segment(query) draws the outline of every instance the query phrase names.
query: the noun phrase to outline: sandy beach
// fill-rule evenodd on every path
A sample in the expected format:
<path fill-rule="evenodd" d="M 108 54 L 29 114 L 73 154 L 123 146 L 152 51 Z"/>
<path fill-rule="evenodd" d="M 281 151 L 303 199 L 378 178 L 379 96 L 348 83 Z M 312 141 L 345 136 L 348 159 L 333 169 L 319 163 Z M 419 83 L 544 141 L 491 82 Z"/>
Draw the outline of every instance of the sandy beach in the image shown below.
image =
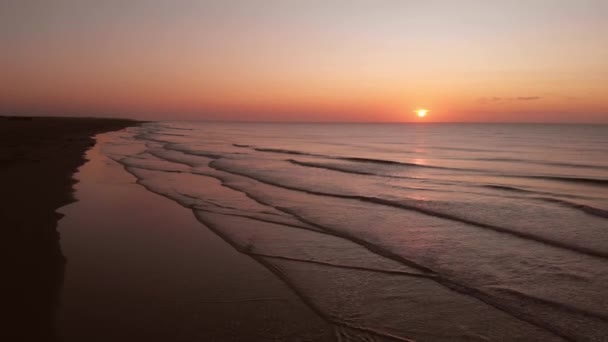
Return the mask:
<path fill-rule="evenodd" d="M 95 136 L 103 140 L 103 133 L 135 125 L 134 121 L 117 119 L 25 118 L 2 117 L 0 123 L 2 188 L 8 196 L 0 208 L 9 263 L 8 272 L 7 311 L 12 315 L 7 329 L 2 331 L 2 337 L 12 341 L 186 341 L 197 339 L 213 341 L 300 340 L 333 340 L 332 326 L 314 312 L 285 284 L 261 264 L 236 250 L 197 221 L 188 211 L 169 200 L 148 192 L 119 164 L 101 154 Z"/>
<path fill-rule="evenodd" d="M 11 318 L 2 333 L 9 341 L 55 341 L 53 317 L 57 299 L 57 294 L 62 282 L 64 262 L 56 229 L 57 222 L 62 216 L 55 211 L 60 207 L 73 201 L 72 190 L 74 182 L 72 175 L 85 161 L 84 154 L 94 143 L 93 136 L 98 133 L 121 129 L 135 124 L 135 121 L 119 119 L 20 117 L 22 118 L 0 117 L 0 177 L 3 199 L 0 209 L 0 223 L 7 266 L 3 278 L 6 289 L 3 293 L 4 312 Z"/>
<path fill-rule="evenodd" d="M 75 194 L 78 201 L 60 209 L 65 216 L 59 224 L 62 250 L 67 259 L 60 306 L 57 311 L 57 331 L 63 341 L 320 341 L 333 341 L 333 326 L 308 307 L 288 286 L 256 260 L 239 252 L 196 220 L 190 211 L 168 199 L 149 192 L 118 164 L 101 151 L 109 145 L 107 134 L 98 135 L 98 144 L 87 153 L 88 161 L 76 174 Z"/>

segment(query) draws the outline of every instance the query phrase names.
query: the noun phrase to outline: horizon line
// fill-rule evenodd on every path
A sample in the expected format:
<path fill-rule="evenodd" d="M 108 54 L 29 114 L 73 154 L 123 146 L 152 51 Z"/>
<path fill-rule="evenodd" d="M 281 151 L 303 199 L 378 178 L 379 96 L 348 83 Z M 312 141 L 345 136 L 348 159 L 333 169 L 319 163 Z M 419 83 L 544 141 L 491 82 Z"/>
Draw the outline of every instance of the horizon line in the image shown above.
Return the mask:
<path fill-rule="evenodd" d="M 574 121 L 562 122 L 514 121 L 433 121 L 429 122 L 419 121 L 290 121 L 268 120 L 228 120 L 206 119 L 140 119 L 124 116 L 78 116 L 36 115 L 10 115 L 0 114 L 0 118 L 63 118 L 86 119 L 112 119 L 131 120 L 141 122 L 166 122 L 171 121 L 194 122 L 225 123 L 244 123 L 279 124 L 420 124 L 424 125 L 435 124 L 520 124 L 543 125 L 608 125 L 608 122 L 578 122 Z"/>

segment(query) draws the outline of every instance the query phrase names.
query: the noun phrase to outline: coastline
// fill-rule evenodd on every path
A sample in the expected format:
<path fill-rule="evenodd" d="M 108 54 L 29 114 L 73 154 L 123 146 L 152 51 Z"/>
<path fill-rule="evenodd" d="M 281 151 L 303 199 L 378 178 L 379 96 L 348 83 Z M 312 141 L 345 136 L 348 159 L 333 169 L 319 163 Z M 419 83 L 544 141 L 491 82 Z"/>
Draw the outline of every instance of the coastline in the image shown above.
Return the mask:
<path fill-rule="evenodd" d="M 78 201 L 59 209 L 65 215 L 57 228 L 61 234 L 61 247 L 68 260 L 61 295 L 61 303 L 56 313 L 57 334 L 65 341 L 328 341 L 334 341 L 334 326 L 313 310 L 283 281 L 256 260 L 234 248 L 211 229 L 197 220 L 190 209 L 146 189 L 119 163 L 113 160 L 113 151 L 122 149 L 119 132 L 97 135 L 97 144 L 87 151 L 88 160 L 76 173 L 75 195 Z"/>
<path fill-rule="evenodd" d="M 78 200 L 55 211 L 60 220 L 54 225 L 56 249 L 40 249 L 43 262 L 9 275 L 9 287 L 29 279 L 27 286 L 4 292 L 17 304 L 7 310 L 21 320 L 11 331 L 26 331 L 29 336 L 9 340 L 45 340 L 86 341 L 247 340 L 337 340 L 350 338 L 392 340 L 465 341 L 494 336 L 512 341 L 601 339 L 606 328 L 602 304 L 606 263 L 571 248 L 559 248 L 475 225 L 475 219 L 497 224 L 509 233 L 520 225 L 533 230 L 552 223 L 565 242 L 596 245 L 593 238 L 604 233 L 605 220 L 563 205 L 560 197 L 585 199 L 559 186 L 546 190 L 547 183 L 491 183 L 491 172 L 483 182 L 470 184 L 454 167 L 442 175 L 436 165 L 406 164 L 395 154 L 373 160 L 353 146 L 332 153 L 332 139 L 324 142 L 327 160 L 343 159 L 352 170 L 368 172 L 351 176 L 326 168 L 305 169 L 285 158 L 305 159 L 312 144 L 298 145 L 294 139 L 312 135 L 281 133 L 274 142 L 259 133 L 275 134 L 276 129 L 237 130 L 233 127 L 162 122 L 96 135 L 80 168 L 71 176 L 72 194 Z M 0 160 L 24 164 L 21 171 L 31 173 L 19 184 L 5 171 L 7 199 L 21 200 L 26 208 L 12 215 L 27 223 L 36 212 L 28 208 L 55 188 L 51 165 L 60 164 L 53 154 L 81 138 L 62 136 L 63 142 L 53 145 L 51 139 L 38 138 L 34 143 L 48 160 L 49 169 L 37 167 L 37 155 L 22 152 L 30 145 L 9 141 Z M 402 166 L 410 173 L 418 171 L 430 184 L 413 184 L 409 177 L 394 192 L 381 181 L 387 160 Z M 385 198 L 424 196 L 407 202 L 411 207 L 395 208 L 382 202 L 353 201 L 352 183 L 363 195 L 384 193 Z M 505 218 L 503 208 L 484 204 L 491 199 L 514 211 L 528 205 L 551 220 L 517 216 Z M 420 204 L 447 203 L 431 212 L 416 210 Z M 587 229 L 569 237 L 570 226 L 587 222 Z M 28 129 L 5 131 L 22 139 Z M 22 264 L 17 250 L 10 257 L 15 267 Z M 25 307 L 22 298 L 29 298 L 23 288 L 36 294 Z M 434 175 L 456 180 L 455 187 L 445 183 Z M 377 173 L 369 174 L 370 163 L 378 160 Z M 461 157 L 473 164 L 476 157 L 467 152 Z M 470 203 L 486 210 L 476 214 Z M 22 247 L 24 254 L 37 245 L 33 244 Z M 452 146 L 446 146 L 451 155 L 459 156 Z M 366 146 L 376 153 L 372 138 Z M 588 187 L 580 186 L 582 193 L 592 194 Z M 537 291 L 551 283 L 551 291 Z M 52 133 L 52 125 L 40 125 Z M 458 222 L 458 213 L 467 220 Z"/>
<path fill-rule="evenodd" d="M 0 224 L 3 228 L 3 234 L 7 265 L 4 278 L 7 289 L 4 293 L 6 306 L 4 312 L 9 319 L 6 330 L 0 333 L 4 337 L 13 341 L 57 341 L 54 329 L 54 313 L 63 279 L 65 259 L 61 251 L 57 224 L 62 215 L 55 210 L 74 201 L 73 192 L 74 174 L 85 161 L 85 152 L 95 144 L 95 134 L 118 130 L 135 125 L 140 122 L 124 119 L 37 117 L 0 117 L 0 179 L 4 197 L 0 210 Z"/>

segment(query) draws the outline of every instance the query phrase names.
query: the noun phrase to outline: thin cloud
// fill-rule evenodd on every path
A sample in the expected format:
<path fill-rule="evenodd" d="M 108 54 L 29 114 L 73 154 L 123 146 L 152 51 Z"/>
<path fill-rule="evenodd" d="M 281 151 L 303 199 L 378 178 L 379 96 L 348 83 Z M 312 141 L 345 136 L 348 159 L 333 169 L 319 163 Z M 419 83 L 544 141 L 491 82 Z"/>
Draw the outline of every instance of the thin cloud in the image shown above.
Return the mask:
<path fill-rule="evenodd" d="M 479 102 L 483 104 L 491 104 L 508 102 L 521 101 L 533 101 L 538 100 L 543 98 L 539 96 L 520 96 L 518 97 L 482 97 L 478 99 Z"/>

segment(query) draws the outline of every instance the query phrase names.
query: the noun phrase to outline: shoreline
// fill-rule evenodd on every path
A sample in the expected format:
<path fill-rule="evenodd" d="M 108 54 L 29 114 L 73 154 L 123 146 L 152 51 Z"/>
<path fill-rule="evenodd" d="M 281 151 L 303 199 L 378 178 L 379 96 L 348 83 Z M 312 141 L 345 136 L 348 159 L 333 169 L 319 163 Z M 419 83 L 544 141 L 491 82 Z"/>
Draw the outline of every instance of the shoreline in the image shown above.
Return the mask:
<path fill-rule="evenodd" d="M 57 333 L 66 341 L 290 341 L 333 341 L 335 327 L 315 311 L 285 282 L 251 256 L 244 254 L 195 217 L 190 209 L 145 188 L 119 163 L 108 156 L 121 145 L 113 144 L 121 133 L 109 133 L 98 136 L 97 144 L 87 152 L 88 160 L 75 176 L 80 181 L 74 188 L 78 201 L 59 209 L 65 216 L 59 224 L 62 248 L 68 259 L 59 307 L 56 315 Z"/>
<path fill-rule="evenodd" d="M 57 341 L 54 326 L 54 313 L 63 280 L 65 259 L 61 250 L 57 224 L 62 215 L 56 210 L 75 201 L 73 196 L 74 174 L 86 162 L 85 154 L 95 143 L 94 136 L 100 133 L 124 129 L 142 122 L 125 119 L 48 117 L 10 117 L 0 116 L 0 179 L 5 196 L 0 209 L 0 223 L 2 227 L 8 266 L 5 275 L 7 285 L 5 313 L 10 317 L 6 330 L 0 333 L 4 337 L 13 341 Z"/>

